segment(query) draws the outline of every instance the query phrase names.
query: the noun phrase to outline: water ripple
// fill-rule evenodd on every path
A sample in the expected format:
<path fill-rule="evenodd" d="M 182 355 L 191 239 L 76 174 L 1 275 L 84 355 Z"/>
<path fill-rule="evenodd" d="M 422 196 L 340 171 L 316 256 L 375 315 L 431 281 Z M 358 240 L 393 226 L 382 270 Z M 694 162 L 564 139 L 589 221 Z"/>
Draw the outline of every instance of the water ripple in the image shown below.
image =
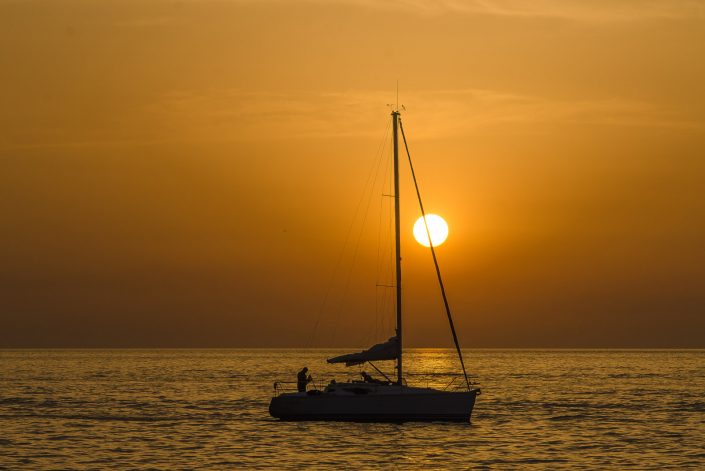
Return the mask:
<path fill-rule="evenodd" d="M 384 469 L 623 469 L 705 469 L 705 415 L 705 351 L 526 351 L 476 350 L 467 352 L 469 366 L 483 389 L 470 424 L 425 424 L 289 423 L 274 420 L 266 413 L 274 380 L 291 380 L 303 364 L 311 366 L 316 380 L 323 383 L 334 377 L 355 377 L 359 371 L 327 365 L 323 360 L 334 352 L 310 350 L 199 350 L 25 351 L 2 351 L 0 394 L 0 468 L 169 468 Z M 452 351 L 434 349 L 408 352 L 409 381 L 442 388 L 456 365 Z"/>

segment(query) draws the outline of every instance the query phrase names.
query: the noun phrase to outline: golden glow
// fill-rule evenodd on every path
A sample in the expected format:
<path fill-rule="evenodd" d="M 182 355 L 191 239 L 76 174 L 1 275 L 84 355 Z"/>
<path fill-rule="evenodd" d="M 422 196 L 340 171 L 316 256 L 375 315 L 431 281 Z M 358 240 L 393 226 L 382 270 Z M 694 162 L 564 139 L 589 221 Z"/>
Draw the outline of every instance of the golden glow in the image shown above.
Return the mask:
<path fill-rule="evenodd" d="M 351 347 L 393 334 L 393 316 L 382 316 L 395 291 L 375 284 L 394 284 L 393 265 L 389 225 L 393 188 L 388 188 L 391 118 L 387 103 L 396 103 L 396 78 L 404 128 L 425 202 L 453 224 L 453 238 L 439 255 L 459 329 L 465 347 L 705 347 L 705 217 L 705 117 L 705 9 L 696 0 L 641 1 L 519 0 L 453 1 L 163 1 L 0 1 L 0 347 Z M 404 249 L 405 347 L 452 347 L 444 318 L 431 313 L 439 291 L 427 252 Z M 403 140 L 399 135 L 401 224 L 406 245 L 418 213 Z M 375 173 L 380 156 L 377 185 L 365 191 L 367 176 Z"/>
<path fill-rule="evenodd" d="M 422 217 L 419 218 L 414 225 L 413 230 L 414 237 L 418 243 L 426 247 L 430 247 L 428 235 L 429 232 L 434 247 L 441 245 L 448 238 L 448 226 L 445 220 L 440 216 L 433 214 L 427 214 L 426 219 L 428 227 L 428 233 L 425 225 Z"/>

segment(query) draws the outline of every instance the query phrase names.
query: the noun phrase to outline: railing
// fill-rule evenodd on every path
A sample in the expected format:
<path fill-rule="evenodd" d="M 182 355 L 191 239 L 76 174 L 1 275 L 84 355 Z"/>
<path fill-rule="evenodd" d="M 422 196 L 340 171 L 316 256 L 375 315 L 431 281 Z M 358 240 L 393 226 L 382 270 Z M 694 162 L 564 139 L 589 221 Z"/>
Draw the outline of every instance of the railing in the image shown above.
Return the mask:
<path fill-rule="evenodd" d="M 408 373 L 407 376 L 422 377 L 426 377 L 426 387 L 433 387 L 443 391 L 462 391 L 466 390 L 466 386 L 463 382 L 457 382 L 458 379 L 463 379 L 463 375 L 455 373 Z M 273 383 L 274 397 L 283 393 L 298 392 L 298 381 L 277 381 Z M 328 382 L 321 383 L 315 380 L 308 382 L 313 386 L 312 390 L 324 390 L 325 386 L 321 387 L 321 384 L 328 384 Z M 449 382 L 429 381 L 428 377 L 440 380 L 442 378 L 452 378 Z M 479 384 L 471 381 L 470 386 L 479 389 Z M 405 377 L 402 384 L 408 385 Z M 337 383 L 341 385 L 346 383 Z"/>
<path fill-rule="evenodd" d="M 298 389 L 297 382 L 287 382 L 277 381 L 273 383 L 274 395 L 276 396 L 282 393 L 287 392 L 296 392 Z"/>
<path fill-rule="evenodd" d="M 451 391 L 465 391 L 467 387 L 464 381 L 464 377 L 462 374 L 454 373 L 440 373 L 435 372 L 431 373 L 407 373 L 407 376 L 426 378 L 426 387 L 434 387 L 444 391 L 450 390 Z M 443 378 L 453 378 L 443 386 L 439 381 Z M 470 386 L 479 389 L 479 384 L 474 382 L 470 381 Z M 439 380 L 432 383 L 428 378 L 433 378 Z M 455 383 L 459 379 L 463 379 L 462 383 Z"/>
<path fill-rule="evenodd" d="M 298 392 L 298 381 L 276 381 L 273 385 L 274 391 L 274 395 L 276 396 L 283 393 L 292 392 Z M 308 383 L 313 385 L 313 390 L 320 390 L 322 389 L 317 381 L 312 380 Z"/>

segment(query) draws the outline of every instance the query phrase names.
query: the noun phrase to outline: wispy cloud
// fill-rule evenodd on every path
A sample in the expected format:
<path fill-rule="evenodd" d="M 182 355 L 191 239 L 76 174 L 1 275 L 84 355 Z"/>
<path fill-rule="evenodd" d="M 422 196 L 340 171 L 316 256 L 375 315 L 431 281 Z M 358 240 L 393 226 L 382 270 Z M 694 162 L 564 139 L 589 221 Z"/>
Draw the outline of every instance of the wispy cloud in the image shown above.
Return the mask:
<path fill-rule="evenodd" d="M 685 0 L 627 0 L 615 1 L 595 0 L 587 1 L 565 0 L 535 0 L 531 1 L 521 0 L 442 0 L 437 3 L 441 9 L 460 12 L 506 16 L 559 18 L 580 21 L 628 21 L 658 19 L 703 18 L 705 14 L 705 4 L 699 1 Z"/>
<path fill-rule="evenodd" d="M 269 140 L 311 138 L 376 137 L 388 118 L 390 97 L 388 91 L 306 92 L 279 93 L 255 92 L 231 89 L 213 89 L 206 91 L 183 91 L 167 93 L 131 112 L 132 117 L 109 123 L 110 127 L 81 128 L 80 132 L 53 127 L 50 131 L 39 127 L 21 139 L 0 143 L 5 147 L 74 147 L 156 145 L 167 143 L 194 142 L 264 141 Z M 475 89 L 405 91 L 404 103 L 409 106 L 405 113 L 417 139 L 480 135 L 484 133 L 500 133 L 504 134 L 552 132 L 558 126 L 584 125 L 621 126 L 683 130 L 705 130 L 705 122 L 686 117 L 673 110 L 655 104 L 619 98 L 572 100 L 517 94 L 498 90 Z"/>
<path fill-rule="evenodd" d="M 473 0 L 268 0 L 272 3 L 318 3 L 328 5 L 336 4 L 387 10 L 393 10 L 426 15 L 437 15 L 451 13 L 527 18 L 550 18 L 589 22 L 635 21 L 667 19 L 705 19 L 705 2 L 698 0 L 619 0 L 615 1 L 603 0 Z M 231 0 L 243 3 L 260 3 L 267 0 Z"/>
<path fill-rule="evenodd" d="M 163 101 L 152 106 L 150 112 L 162 115 L 165 127 L 190 129 L 194 136 L 209 139 L 261 139 L 264 135 L 270 138 L 372 136 L 379 132 L 379 123 L 385 119 L 388 111 L 384 106 L 389 100 L 389 93 L 380 91 L 353 91 L 337 93 L 254 93 L 231 90 L 219 91 L 213 90 L 207 94 L 173 93 L 165 97 Z M 704 129 L 705 123 L 682 118 L 676 113 L 653 104 L 617 98 L 608 98 L 596 100 L 562 100 L 483 89 L 462 89 L 458 90 L 431 90 L 411 91 L 406 94 L 406 103 L 412 104 L 407 114 L 417 122 L 422 137 L 437 137 L 481 132 L 490 128 L 503 129 L 509 133 L 522 129 L 553 124 L 597 124 L 611 126 L 629 126 Z"/>

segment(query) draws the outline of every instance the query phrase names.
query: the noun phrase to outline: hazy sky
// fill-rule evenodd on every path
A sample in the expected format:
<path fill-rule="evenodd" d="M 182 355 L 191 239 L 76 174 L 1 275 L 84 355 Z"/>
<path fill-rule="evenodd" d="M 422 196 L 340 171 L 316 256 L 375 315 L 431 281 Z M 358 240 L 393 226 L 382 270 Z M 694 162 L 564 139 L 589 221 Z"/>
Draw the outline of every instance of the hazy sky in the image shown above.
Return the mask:
<path fill-rule="evenodd" d="M 705 347 L 705 2 L 692 0 L 610 1 L 547 0 L 537 1 L 395 1 L 139 0 L 67 1 L 0 0 L 0 346 L 359 346 L 391 336 L 392 315 L 376 311 L 377 231 L 363 229 L 353 217 L 382 140 L 399 79 L 404 122 L 428 211 L 445 216 L 451 235 L 438 253 L 463 347 Z M 407 346 L 449 346 L 451 341 L 427 252 L 412 240 L 411 228 L 417 215 L 406 170 L 402 214 Z M 370 208 L 380 208 L 382 189 L 373 189 Z M 355 265 L 350 264 L 358 235 L 362 233 Z"/>

